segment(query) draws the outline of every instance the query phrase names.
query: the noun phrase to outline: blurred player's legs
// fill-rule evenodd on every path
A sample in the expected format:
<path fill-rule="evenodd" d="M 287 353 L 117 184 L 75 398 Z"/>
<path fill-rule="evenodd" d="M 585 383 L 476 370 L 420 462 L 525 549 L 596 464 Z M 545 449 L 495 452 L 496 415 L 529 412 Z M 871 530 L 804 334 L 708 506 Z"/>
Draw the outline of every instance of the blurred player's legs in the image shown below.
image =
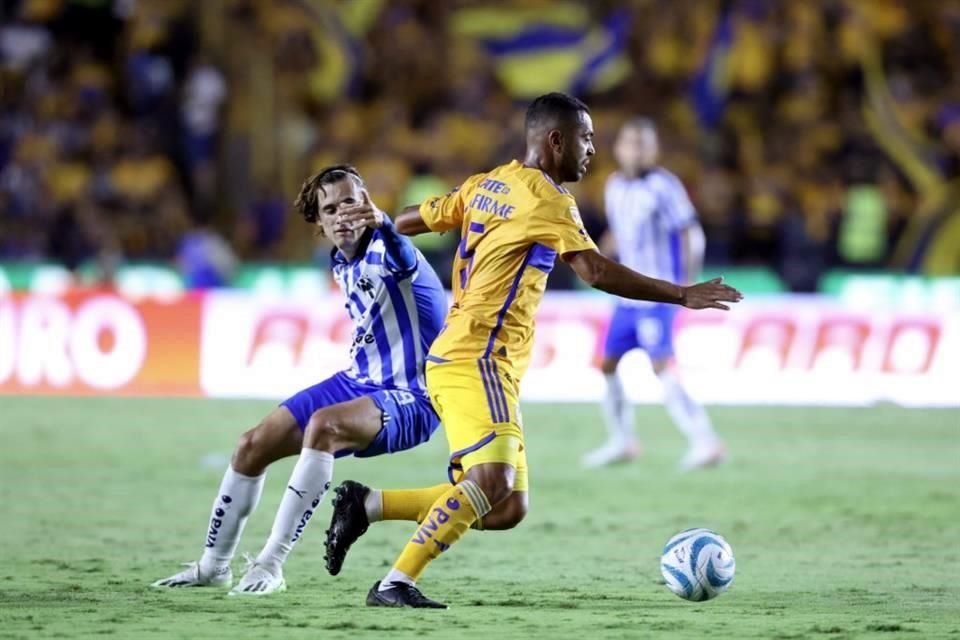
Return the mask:
<path fill-rule="evenodd" d="M 724 446 L 715 432 L 711 421 L 704 408 L 691 397 L 681 383 L 674 370 L 669 359 L 658 359 L 653 361 L 654 370 L 662 383 L 665 407 L 678 430 L 687 438 L 688 449 L 680 464 L 682 470 L 687 471 L 720 463 L 724 460 L 726 455 Z"/>
<path fill-rule="evenodd" d="M 641 446 L 635 434 L 633 406 L 626 397 L 617 369 L 620 356 L 605 358 L 601 367 L 605 382 L 605 393 L 603 401 L 603 414 L 608 436 L 606 443 L 585 455 L 582 462 L 585 467 L 592 468 L 630 461 L 641 454 Z"/>
<path fill-rule="evenodd" d="M 703 407 L 688 394 L 673 369 L 673 323 L 676 310 L 669 305 L 639 306 L 619 305 L 613 314 L 605 343 L 605 353 L 602 368 L 606 383 L 604 403 L 604 416 L 608 434 L 607 443 L 584 456 L 583 463 L 585 467 L 597 467 L 630 460 L 638 456 L 640 448 L 634 432 L 632 407 L 625 394 L 617 369 L 622 356 L 634 348 L 646 351 L 663 388 L 665 406 L 674 424 L 687 438 L 688 450 L 681 462 L 682 470 L 690 470 L 721 462 L 725 456 L 724 447 L 715 433 L 710 419 Z"/>
<path fill-rule="evenodd" d="M 583 467 L 594 468 L 632 460 L 640 454 L 640 446 L 635 434 L 633 407 L 627 398 L 621 381 L 617 372 L 617 368 L 623 355 L 641 345 L 637 323 L 638 308 L 619 304 L 615 310 L 610 322 L 604 348 L 604 357 L 601 367 L 605 382 L 605 393 L 602 406 L 607 435 L 607 440 L 602 446 L 586 454 L 582 460 Z"/>

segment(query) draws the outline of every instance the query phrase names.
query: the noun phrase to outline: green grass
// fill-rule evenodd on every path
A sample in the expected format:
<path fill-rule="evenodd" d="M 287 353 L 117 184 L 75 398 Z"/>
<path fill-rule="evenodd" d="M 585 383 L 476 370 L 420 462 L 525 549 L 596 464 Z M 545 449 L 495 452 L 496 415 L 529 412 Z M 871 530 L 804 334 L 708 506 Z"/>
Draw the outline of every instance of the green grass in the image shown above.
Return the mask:
<path fill-rule="evenodd" d="M 330 513 L 326 502 L 287 565 L 288 593 L 261 600 L 235 600 L 207 590 L 156 592 L 145 585 L 198 557 L 211 501 L 235 438 L 270 408 L 272 403 L 170 400 L 1 398 L 0 407 L 0 638 L 90 637 L 111 634 L 117 638 L 220 637 L 349 638 L 443 637 L 554 638 L 960 638 L 960 536 L 960 413 L 951 411 L 911 411 L 888 407 L 868 409 L 723 408 L 712 412 L 732 451 L 732 461 L 720 469 L 683 476 L 674 471 L 683 446 L 660 407 L 638 412 L 648 453 L 638 464 L 589 473 L 578 470 L 578 456 L 602 437 L 598 410 L 591 406 L 530 406 L 525 409 L 533 487 L 531 515 L 514 532 L 473 532 L 429 569 L 422 584 L 426 593 L 453 605 L 447 612 L 368 609 L 362 605 L 368 587 L 383 574 L 412 531 L 409 523 L 375 524 L 354 549 L 340 577 L 331 579 L 322 568 L 322 533 Z M 674 532 L 690 526 L 710 526 L 726 536 L 736 552 L 738 573 L 731 591 L 709 603 L 691 604 L 674 597 L 659 581 L 659 548 Z M 420 450 L 388 458 L 338 461 L 336 479 L 355 478 L 377 485 L 411 486 L 443 480 L 445 441 L 441 435 Z M 271 470 L 262 502 L 250 522 L 240 549 L 256 552 L 265 538 L 292 462 L 284 461 Z"/>

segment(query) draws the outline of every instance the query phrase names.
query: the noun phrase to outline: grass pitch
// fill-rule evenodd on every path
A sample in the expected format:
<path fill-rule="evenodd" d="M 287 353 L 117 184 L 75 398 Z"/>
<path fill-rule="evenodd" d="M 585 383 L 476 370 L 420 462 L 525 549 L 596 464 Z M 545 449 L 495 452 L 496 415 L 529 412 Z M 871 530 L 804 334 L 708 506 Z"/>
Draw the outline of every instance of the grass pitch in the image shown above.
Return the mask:
<path fill-rule="evenodd" d="M 355 547 L 338 579 L 323 570 L 322 533 L 330 514 L 326 500 L 287 565 L 288 593 L 257 600 L 228 598 L 218 590 L 155 591 L 146 586 L 199 556 L 211 502 L 236 437 L 272 407 L 272 403 L 180 400 L 0 398 L 0 638 L 92 637 L 111 634 L 119 638 L 396 638 L 417 637 L 530 638 L 960 638 L 960 412 L 874 409 L 720 408 L 711 411 L 733 458 L 722 468 L 683 476 L 674 471 L 683 446 L 659 406 L 639 410 L 638 423 L 648 451 L 636 464 L 588 473 L 578 469 L 579 454 L 602 439 L 599 410 L 592 406 L 529 406 L 525 408 L 532 486 L 532 513 L 519 529 L 509 532 L 473 532 L 430 567 L 422 583 L 425 593 L 452 605 L 448 612 L 364 608 L 366 590 L 381 577 L 413 530 L 410 523 L 378 523 Z M 736 554 L 738 572 L 731 591 L 708 603 L 684 603 L 661 586 L 658 565 L 660 547 L 673 533 L 693 525 L 714 528 L 728 538 Z M 445 441 L 440 434 L 427 447 L 390 458 L 338 461 L 334 481 L 353 478 L 379 486 L 414 486 L 444 479 Z M 265 539 L 293 461 L 284 461 L 270 470 L 263 498 L 247 529 L 240 549 L 256 552 Z"/>

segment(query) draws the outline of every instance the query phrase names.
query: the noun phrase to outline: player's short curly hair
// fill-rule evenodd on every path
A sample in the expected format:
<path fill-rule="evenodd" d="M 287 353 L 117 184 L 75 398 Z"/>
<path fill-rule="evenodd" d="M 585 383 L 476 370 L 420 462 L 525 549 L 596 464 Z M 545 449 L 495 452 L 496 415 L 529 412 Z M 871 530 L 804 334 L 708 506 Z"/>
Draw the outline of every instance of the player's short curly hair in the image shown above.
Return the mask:
<path fill-rule="evenodd" d="M 357 170 L 353 166 L 346 164 L 331 165 L 305 180 L 294 203 L 294 207 L 304 218 L 309 223 L 315 223 L 319 218 L 318 190 L 326 194 L 324 186 L 334 184 L 344 179 L 354 179 L 361 188 L 365 186 L 362 178 Z"/>
<path fill-rule="evenodd" d="M 529 132 L 540 128 L 546 125 L 567 125 L 576 122 L 581 113 L 590 113 L 589 109 L 585 103 L 575 97 L 559 92 L 551 92 L 538 97 L 529 105 L 525 115 L 525 129 Z"/>

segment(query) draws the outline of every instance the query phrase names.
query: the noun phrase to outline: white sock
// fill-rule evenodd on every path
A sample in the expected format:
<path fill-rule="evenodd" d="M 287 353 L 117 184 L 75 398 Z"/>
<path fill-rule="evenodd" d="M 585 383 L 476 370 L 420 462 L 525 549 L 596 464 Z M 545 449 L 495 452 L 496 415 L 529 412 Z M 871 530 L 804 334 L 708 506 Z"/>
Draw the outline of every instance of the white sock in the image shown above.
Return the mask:
<path fill-rule="evenodd" d="M 371 489 L 365 498 L 364 503 L 365 511 L 369 522 L 377 522 L 383 519 L 382 490 Z"/>
<path fill-rule="evenodd" d="M 303 448 L 286 487 L 276 515 L 270 536 L 266 544 L 257 557 L 257 563 L 274 573 L 278 573 L 294 545 L 301 537 L 312 515 L 330 486 L 333 473 L 334 457 L 331 453 L 308 448 Z"/>
<path fill-rule="evenodd" d="M 605 374 L 606 390 L 603 402 L 604 416 L 610 442 L 622 445 L 635 441 L 633 406 L 626 397 L 619 375 L 615 372 L 611 374 Z"/>
<path fill-rule="evenodd" d="M 415 581 L 408 575 L 394 568 L 391 568 L 378 587 L 378 591 L 385 591 L 391 588 L 394 582 L 399 582 L 408 584 L 412 586 L 415 585 Z"/>
<path fill-rule="evenodd" d="M 213 505 L 206 538 L 205 547 L 199 563 L 200 572 L 210 575 L 223 571 L 230 563 L 234 555 L 248 516 L 256 507 L 261 495 L 266 474 L 255 477 L 245 476 L 234 471 L 231 466 L 226 471 L 220 486 L 218 496 Z"/>
<path fill-rule="evenodd" d="M 691 447 L 705 447 L 717 444 L 718 438 L 713 428 L 711 420 L 703 407 L 688 394 L 673 371 L 666 369 L 658 374 L 663 386 L 665 406 L 668 412 L 679 431 L 685 435 Z"/>

